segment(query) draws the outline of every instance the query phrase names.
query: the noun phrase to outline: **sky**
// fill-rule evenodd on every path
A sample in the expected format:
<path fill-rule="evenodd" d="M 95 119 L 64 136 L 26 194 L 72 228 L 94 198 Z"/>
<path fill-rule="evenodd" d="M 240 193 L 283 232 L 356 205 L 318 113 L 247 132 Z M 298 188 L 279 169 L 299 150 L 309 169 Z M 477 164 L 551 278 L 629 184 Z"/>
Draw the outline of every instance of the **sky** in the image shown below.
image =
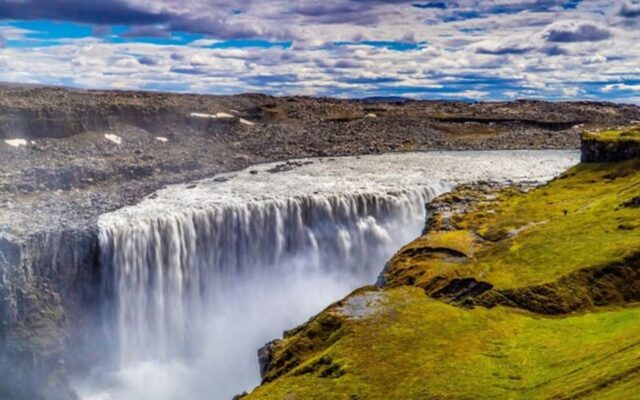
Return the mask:
<path fill-rule="evenodd" d="M 420 99 L 503 100 L 534 98 L 553 100 L 600 100 L 640 104 L 640 0 L 412 0 L 15 0 L 0 0 L 0 81 L 58 85 L 84 88 L 129 89 L 227 94 L 258 92 L 275 95 L 300 95 L 357 98 L 377 96 L 399 96 Z"/>

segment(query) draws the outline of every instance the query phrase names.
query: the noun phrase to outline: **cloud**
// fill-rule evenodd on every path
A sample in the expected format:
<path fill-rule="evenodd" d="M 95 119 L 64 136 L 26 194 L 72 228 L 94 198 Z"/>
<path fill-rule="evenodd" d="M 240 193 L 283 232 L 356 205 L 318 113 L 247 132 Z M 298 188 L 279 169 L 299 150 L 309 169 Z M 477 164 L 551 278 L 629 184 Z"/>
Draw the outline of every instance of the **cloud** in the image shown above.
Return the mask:
<path fill-rule="evenodd" d="M 13 18 L 0 23 L 0 35 L 6 39 L 6 46 L 0 49 L 0 81 L 32 82 L 90 87 L 189 91 L 211 93 L 265 92 L 271 94 L 301 94 L 348 97 L 387 96 L 409 96 L 417 98 L 465 98 L 506 99 L 518 97 L 565 98 L 571 95 L 629 102 L 639 97 L 629 87 L 640 83 L 640 30 L 627 28 L 638 21 L 632 19 L 634 2 L 618 2 L 616 8 L 603 0 L 471 0 L 440 1 L 422 0 L 292 0 L 118 0 L 108 3 L 96 0 L 0 0 L 0 18 Z M 75 23 L 53 24 L 14 22 L 33 18 Z M 86 32 L 86 37 L 64 36 L 66 30 Z"/>
<path fill-rule="evenodd" d="M 508 54 L 520 55 L 525 54 L 530 52 L 535 48 L 531 47 L 522 47 L 518 45 L 506 46 L 500 45 L 496 46 L 492 46 L 488 47 L 481 46 L 476 49 L 476 53 L 480 54 L 493 55 L 510 55 Z"/>
<path fill-rule="evenodd" d="M 157 60 L 150 56 L 144 55 L 137 58 L 138 63 L 142 64 L 140 65 L 150 66 L 154 66 L 158 64 Z"/>
<path fill-rule="evenodd" d="M 569 54 L 569 52 L 565 49 L 557 45 L 549 45 L 551 46 L 546 46 L 541 49 L 541 52 L 546 55 L 551 56 L 565 56 Z"/>
<path fill-rule="evenodd" d="M 447 4 L 445 2 L 441 1 L 431 1 L 433 2 L 421 3 L 413 3 L 412 6 L 416 8 L 429 9 L 439 9 L 443 10 L 448 8 Z"/>
<path fill-rule="evenodd" d="M 2 48 L 6 47 L 6 40 L 4 36 L 0 34 L 0 48 Z"/>
<path fill-rule="evenodd" d="M 612 37 L 613 35 L 611 31 L 592 22 L 584 22 L 571 21 L 554 24 L 548 28 L 546 34 L 546 40 L 550 42 L 559 43 L 584 42 L 593 42 L 606 40 Z"/>
<path fill-rule="evenodd" d="M 167 38 L 171 37 L 171 34 L 165 30 L 156 26 L 135 26 L 130 29 L 119 35 L 124 38 L 135 38 L 139 37 L 156 38 Z"/>
<path fill-rule="evenodd" d="M 575 86 L 570 86 L 572 87 L 564 87 L 560 90 L 564 96 L 568 98 L 574 98 L 580 94 L 582 92 L 580 88 Z"/>
<path fill-rule="evenodd" d="M 630 1 L 625 1 L 623 5 L 621 7 L 619 13 L 620 16 L 627 18 L 635 18 L 640 16 L 640 4 L 634 3 Z"/>
<path fill-rule="evenodd" d="M 213 37 L 223 39 L 247 39 L 261 37 L 276 38 L 289 37 L 287 29 L 280 29 L 276 27 L 272 29 L 258 30 L 252 23 L 232 23 L 225 19 L 214 17 L 199 17 L 195 18 L 185 17 L 179 17 L 172 20 L 165 28 L 169 31 L 179 31 L 211 35 Z"/>
<path fill-rule="evenodd" d="M 602 92 L 609 93 L 613 92 L 622 91 L 640 92 L 640 83 L 634 85 L 630 85 L 622 83 L 618 83 L 616 84 L 610 84 L 606 85 L 602 88 Z"/>
<path fill-rule="evenodd" d="M 155 24 L 167 22 L 170 17 L 168 13 L 158 13 L 138 8 L 118 0 L 105 1 L 77 0 L 61 0 L 57 1 L 41 0 L 0 0 L 0 19 L 17 20 L 38 20 L 42 19 L 70 21 L 93 24 L 113 24 L 136 25 Z"/>

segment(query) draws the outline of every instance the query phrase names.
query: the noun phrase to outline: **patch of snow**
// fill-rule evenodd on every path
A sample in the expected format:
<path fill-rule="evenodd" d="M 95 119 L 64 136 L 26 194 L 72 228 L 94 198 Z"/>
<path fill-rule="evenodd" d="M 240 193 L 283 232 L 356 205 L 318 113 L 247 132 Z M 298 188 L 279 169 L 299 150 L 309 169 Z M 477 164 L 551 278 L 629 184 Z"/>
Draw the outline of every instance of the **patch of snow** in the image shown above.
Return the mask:
<path fill-rule="evenodd" d="M 4 142 L 9 145 L 13 147 L 27 146 L 27 140 L 23 139 L 5 139 Z"/>
<path fill-rule="evenodd" d="M 36 142 L 35 140 L 31 140 L 30 142 L 33 146 L 34 144 L 35 146 Z"/>
<path fill-rule="evenodd" d="M 221 112 L 219 112 L 215 114 L 197 113 L 191 113 L 190 115 L 191 117 L 202 118 L 214 119 L 229 118 L 235 118 L 232 114 Z"/>
<path fill-rule="evenodd" d="M 219 118 L 233 118 L 235 117 L 231 114 L 222 112 L 220 112 L 214 115 L 216 116 L 214 117 Z"/>
<path fill-rule="evenodd" d="M 377 115 L 373 113 L 370 113 L 365 116 L 368 118 L 377 118 Z"/>
<path fill-rule="evenodd" d="M 164 143 L 168 142 L 168 138 L 164 137 L 155 137 L 156 140 Z"/>
<path fill-rule="evenodd" d="M 104 135 L 105 139 L 106 139 L 118 145 L 122 143 L 122 138 L 114 134 L 106 134 Z"/>
<path fill-rule="evenodd" d="M 191 117 L 200 118 L 214 118 L 214 116 L 210 114 L 200 113 L 191 113 L 190 115 Z"/>
<path fill-rule="evenodd" d="M 245 119 L 241 118 L 240 117 L 239 122 L 242 124 L 249 126 L 251 126 L 255 125 L 254 123 Z"/>

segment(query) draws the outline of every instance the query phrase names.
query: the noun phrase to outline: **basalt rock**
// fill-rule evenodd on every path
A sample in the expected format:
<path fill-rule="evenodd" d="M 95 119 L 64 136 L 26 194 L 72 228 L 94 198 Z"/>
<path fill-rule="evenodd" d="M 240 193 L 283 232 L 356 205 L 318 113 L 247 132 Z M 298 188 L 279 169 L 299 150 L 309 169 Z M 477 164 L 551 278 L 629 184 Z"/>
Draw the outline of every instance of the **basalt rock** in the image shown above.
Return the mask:
<path fill-rule="evenodd" d="M 582 162 L 609 162 L 622 161 L 640 157 L 640 142 L 610 142 L 595 140 L 583 140 L 581 145 L 582 157 Z"/>
<path fill-rule="evenodd" d="M 98 315 L 97 302 L 99 294 L 96 286 L 99 275 L 95 269 L 98 265 L 97 237 L 92 230 L 60 230 L 35 233 L 22 240 L 6 235 L 0 238 L 0 338 L 0 393 L 6 393 L 9 397 L 38 399 L 73 400 L 78 398 L 68 385 L 67 370 L 69 366 L 95 358 L 96 354 L 81 354 L 90 336 L 97 333 L 87 327 L 94 326 L 87 318 L 80 319 L 79 315 Z M 67 353 L 69 343 L 74 343 L 75 352 Z"/>
<path fill-rule="evenodd" d="M 581 148 L 582 162 L 588 162 L 592 163 L 599 162 L 610 162 L 630 160 L 636 158 L 640 158 L 640 124 L 630 126 L 600 131 L 595 131 L 587 132 L 582 135 Z"/>

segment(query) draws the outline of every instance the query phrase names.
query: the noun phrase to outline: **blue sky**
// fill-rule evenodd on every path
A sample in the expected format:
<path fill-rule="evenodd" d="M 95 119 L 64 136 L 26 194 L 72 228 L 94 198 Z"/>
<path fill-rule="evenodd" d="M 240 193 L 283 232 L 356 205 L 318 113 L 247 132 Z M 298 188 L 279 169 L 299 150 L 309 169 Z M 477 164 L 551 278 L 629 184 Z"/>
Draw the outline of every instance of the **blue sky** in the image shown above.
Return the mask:
<path fill-rule="evenodd" d="M 261 92 L 277 95 L 303 95 L 344 97 L 399 96 L 429 99 L 493 100 L 536 98 L 555 100 L 599 100 L 640 103 L 640 2 L 636 0 L 605 1 L 595 0 L 467 0 L 445 1 L 363 0 L 192 0 L 188 2 L 173 0 L 0 0 L 0 81 L 49 84 L 91 88 L 139 89 L 224 94 L 248 92 Z"/>

